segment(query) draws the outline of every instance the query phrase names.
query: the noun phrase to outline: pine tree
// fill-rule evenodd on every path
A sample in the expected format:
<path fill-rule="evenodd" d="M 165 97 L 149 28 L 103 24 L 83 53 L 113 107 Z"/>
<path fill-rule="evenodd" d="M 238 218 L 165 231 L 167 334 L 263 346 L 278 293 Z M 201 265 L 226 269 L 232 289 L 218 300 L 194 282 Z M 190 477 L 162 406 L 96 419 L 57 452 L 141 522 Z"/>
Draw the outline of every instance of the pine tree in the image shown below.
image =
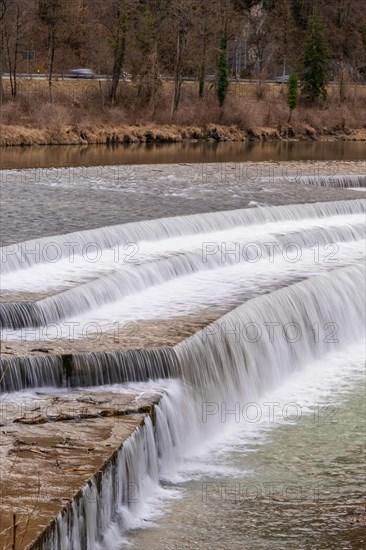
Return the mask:
<path fill-rule="evenodd" d="M 228 62 L 227 41 L 227 37 L 225 32 L 221 37 L 220 42 L 220 51 L 218 63 L 217 86 L 217 95 L 220 107 L 222 107 L 224 103 L 228 90 L 229 86 L 228 73 Z"/>
<path fill-rule="evenodd" d="M 293 110 L 296 108 L 298 99 L 298 78 L 297 74 L 293 72 L 293 73 L 290 74 L 288 82 L 287 103 L 290 110 L 289 119 L 288 121 L 290 122 Z"/>
<path fill-rule="evenodd" d="M 327 53 L 322 34 L 322 22 L 318 15 L 313 15 L 308 18 L 302 78 L 303 78 L 302 92 L 311 102 L 320 97 L 325 99 L 327 95 L 326 87 L 327 81 Z"/>

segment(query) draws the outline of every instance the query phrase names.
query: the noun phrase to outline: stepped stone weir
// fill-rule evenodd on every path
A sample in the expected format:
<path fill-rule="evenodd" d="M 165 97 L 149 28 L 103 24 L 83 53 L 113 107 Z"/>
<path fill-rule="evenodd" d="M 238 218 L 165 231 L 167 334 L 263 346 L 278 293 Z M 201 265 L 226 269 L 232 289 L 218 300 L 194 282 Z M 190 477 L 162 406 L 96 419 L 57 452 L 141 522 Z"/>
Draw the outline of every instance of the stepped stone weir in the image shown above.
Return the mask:
<path fill-rule="evenodd" d="M 261 393 L 278 384 L 296 370 L 327 355 L 334 343 L 326 339 L 314 343 L 314 335 L 308 326 L 316 319 L 323 326 L 330 318 L 335 325 L 342 328 L 336 348 L 358 341 L 362 337 L 365 318 L 365 266 L 352 266 L 321 275 L 249 301 L 175 347 L 179 375 L 185 383 L 179 392 L 168 390 L 154 409 L 154 415 L 146 417 L 141 425 L 106 465 L 93 477 L 62 510 L 57 517 L 29 548 L 47 550 L 82 548 L 102 549 L 117 545 L 128 523 L 128 517 L 138 515 L 152 485 L 158 485 L 160 475 L 177 467 L 184 450 L 217 434 L 221 418 L 213 418 L 211 422 L 202 422 L 202 402 L 234 402 L 238 399 L 255 400 Z M 235 338 L 235 325 L 244 326 L 249 322 L 261 326 L 265 322 L 279 320 L 282 326 L 291 320 L 302 328 L 302 338 L 292 338 L 290 342 L 282 337 L 271 340 L 264 338 Z M 129 499 L 129 488 L 132 484 L 136 491 L 134 499 Z M 346 311 L 349 321 L 347 325 L 341 324 Z"/>
<path fill-rule="evenodd" d="M 170 377 L 176 375 L 176 356 L 173 349 L 165 348 L 133 350 L 121 352 L 89 353 L 77 355 L 38 355 L 0 360 L 0 388 L 2 392 L 11 392 L 34 388 L 49 387 L 53 388 L 74 387 L 83 387 L 137 382 Z"/>
<path fill-rule="evenodd" d="M 285 178 L 293 184 L 342 189 L 306 190 L 313 198 L 326 197 L 328 202 L 250 208 L 136 222 L 41 238 L 9 245 L 1 249 L 2 286 L 5 291 L 0 307 L 1 350 L 0 363 L 0 399 L 5 471 L 5 528 L 8 548 L 12 546 L 13 520 L 19 522 L 27 550 L 101 550 L 122 548 L 130 530 L 147 523 L 149 506 L 180 491 L 187 479 L 195 488 L 203 480 L 247 475 L 246 453 L 254 449 L 247 444 L 249 429 L 224 423 L 220 414 L 212 413 L 216 406 L 257 402 L 289 385 L 294 393 L 309 371 L 328 376 L 328 366 L 343 369 L 342 356 L 351 353 L 347 369 L 357 371 L 366 318 L 365 220 L 366 202 L 363 198 L 335 201 L 329 198 L 357 196 L 366 184 L 365 175 L 305 176 Z M 114 261 L 124 247 L 133 243 L 139 261 L 132 263 Z M 91 242 L 104 252 L 97 263 L 89 262 L 82 253 Z M 94 343 L 82 329 L 89 324 L 100 329 L 102 340 Z M 111 343 L 123 324 L 136 324 L 138 335 L 129 333 Z M 229 442 L 223 451 L 237 456 L 223 461 L 220 445 L 227 435 Z M 76 326 L 74 338 L 51 327 Z M 253 442 L 261 432 L 275 428 L 262 424 L 252 429 Z M 36 506 L 32 491 L 41 478 Z M 199 507 L 206 521 L 211 513 Z M 349 186 L 359 189 L 354 192 L 341 191 Z M 263 184 L 263 196 L 270 187 Z M 260 251 L 256 258 L 252 247 Z"/>
<path fill-rule="evenodd" d="M 32 303 L 22 302 L 6 303 L 0 304 L 0 328 L 8 328 L 14 330 L 29 327 L 38 327 L 53 323 L 61 322 L 66 319 L 145 290 L 149 287 L 156 286 L 168 281 L 202 271 L 206 271 L 236 264 L 237 260 L 236 255 L 227 255 L 224 263 L 220 254 L 208 255 L 204 259 L 201 244 L 201 248 L 183 253 L 173 253 L 168 257 L 146 262 L 132 268 L 128 267 L 119 272 L 114 272 L 90 282 L 78 285 L 68 290 Z M 300 228 L 290 232 L 262 237 L 262 242 L 257 239 L 256 244 L 261 247 L 263 256 L 270 254 L 272 242 L 274 254 L 280 254 L 289 241 L 303 250 L 308 249 L 316 243 L 323 246 L 329 243 L 358 241 L 364 238 L 366 229 L 363 223 L 352 223 L 336 225 L 334 220 L 332 225 L 328 227 L 304 229 Z M 245 247 L 246 241 L 240 242 L 241 236 L 235 241 Z"/>
<path fill-rule="evenodd" d="M 336 175 L 319 175 L 313 176 L 305 175 L 280 177 L 271 178 L 271 182 L 275 179 L 277 181 L 285 181 L 288 183 L 313 185 L 319 187 L 344 188 L 366 188 L 366 175 L 362 174 L 350 175 Z M 264 179 L 260 181 L 266 181 L 265 177 Z"/>
<path fill-rule="evenodd" d="M 172 217 L 113 226 L 79 232 L 53 236 L 50 247 L 50 237 L 26 241 L 2 247 L 1 252 L 1 269 L 3 274 L 15 272 L 42 263 L 56 263 L 62 259 L 73 259 L 75 255 L 82 255 L 85 246 L 92 243 L 102 249 L 108 249 L 118 244 L 135 243 L 142 241 L 156 241 L 162 239 L 228 229 L 239 225 L 248 226 L 272 221 L 289 220 L 299 220 L 307 217 L 314 218 L 330 215 L 354 213 L 361 213 L 365 211 L 365 205 L 362 199 L 335 201 L 328 203 L 298 204 L 294 205 L 261 207 L 254 209 L 247 209 Z"/>

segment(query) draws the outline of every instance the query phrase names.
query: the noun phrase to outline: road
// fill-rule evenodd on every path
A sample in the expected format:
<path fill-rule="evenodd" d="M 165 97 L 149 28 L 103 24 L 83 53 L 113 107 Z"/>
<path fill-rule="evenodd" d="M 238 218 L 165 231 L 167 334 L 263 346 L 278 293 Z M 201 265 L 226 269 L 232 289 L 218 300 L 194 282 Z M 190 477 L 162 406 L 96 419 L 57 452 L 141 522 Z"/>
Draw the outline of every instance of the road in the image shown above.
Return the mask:
<path fill-rule="evenodd" d="M 55 80 L 68 80 L 72 81 L 79 80 L 90 80 L 107 81 L 111 79 L 111 77 L 107 75 L 95 75 L 93 79 L 83 78 L 78 78 L 67 76 L 67 74 L 59 74 L 55 73 L 52 77 Z M 29 74 L 25 73 L 18 73 L 16 78 L 34 80 L 48 80 L 48 75 L 44 74 L 33 73 Z M 259 79 L 241 79 L 229 78 L 229 82 L 250 83 L 258 83 Z M 174 81 L 174 76 L 159 76 L 159 79 L 166 81 Z M 133 80 L 132 75 L 128 74 L 120 79 L 128 82 Z M 190 77 L 183 77 L 182 80 L 188 82 L 198 82 L 198 80 Z M 211 82 L 215 82 L 215 75 L 207 75 L 206 81 Z M 276 83 L 282 83 L 278 80 L 274 79 L 266 79 L 261 82 Z M 9 73 L 3 73 L 3 78 L 10 78 Z"/>

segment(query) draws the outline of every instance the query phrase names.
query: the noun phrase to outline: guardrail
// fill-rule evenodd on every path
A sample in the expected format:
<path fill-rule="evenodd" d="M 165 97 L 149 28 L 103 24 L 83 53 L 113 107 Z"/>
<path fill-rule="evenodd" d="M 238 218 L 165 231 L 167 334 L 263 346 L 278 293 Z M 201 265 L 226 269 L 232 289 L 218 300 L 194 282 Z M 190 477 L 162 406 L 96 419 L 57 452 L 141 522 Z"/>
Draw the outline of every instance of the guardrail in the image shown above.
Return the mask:
<path fill-rule="evenodd" d="M 54 73 L 51 79 L 55 81 L 60 80 L 68 80 L 72 81 L 79 80 L 85 80 L 108 81 L 113 78 L 109 75 L 94 75 L 94 78 L 76 77 L 72 77 L 65 73 Z M 287 84 L 287 80 L 283 81 L 275 78 L 269 79 L 257 79 L 259 78 L 245 79 L 229 78 L 229 82 L 234 83 L 253 84 L 266 83 L 282 85 Z M 31 74 L 24 73 L 17 73 L 17 78 L 28 80 L 48 80 L 48 74 L 30 73 Z M 187 82 L 198 83 L 198 79 L 190 77 L 182 77 L 182 81 Z M 174 81 L 174 76 L 159 76 L 159 79 L 163 81 Z M 131 81 L 135 78 L 129 74 L 120 78 L 120 81 Z M 216 78 L 214 75 L 207 75 L 205 81 L 208 82 L 214 83 Z M 363 87 L 366 83 L 356 82 L 351 85 Z M 10 78 L 10 73 L 3 73 L 2 78 Z M 330 81 L 327 85 L 334 86 L 338 83 L 334 81 Z"/>

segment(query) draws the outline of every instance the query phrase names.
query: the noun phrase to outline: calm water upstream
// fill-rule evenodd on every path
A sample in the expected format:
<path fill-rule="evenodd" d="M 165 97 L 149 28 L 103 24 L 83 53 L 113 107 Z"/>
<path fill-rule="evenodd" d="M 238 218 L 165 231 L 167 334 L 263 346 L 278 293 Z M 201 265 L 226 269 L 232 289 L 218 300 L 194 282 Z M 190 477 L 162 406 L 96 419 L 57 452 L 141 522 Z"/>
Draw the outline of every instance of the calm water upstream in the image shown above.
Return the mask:
<path fill-rule="evenodd" d="M 112 146 L 97 145 L 84 147 L 72 146 L 10 147 L 1 149 L 0 156 L 0 169 L 43 167 L 91 166 L 98 166 L 128 164 L 147 164 L 221 162 L 241 162 L 245 161 L 262 162 L 266 161 L 337 160 L 366 160 L 366 144 L 362 142 L 336 142 L 226 142 L 210 143 L 206 142 L 162 144 L 132 144 Z"/>

